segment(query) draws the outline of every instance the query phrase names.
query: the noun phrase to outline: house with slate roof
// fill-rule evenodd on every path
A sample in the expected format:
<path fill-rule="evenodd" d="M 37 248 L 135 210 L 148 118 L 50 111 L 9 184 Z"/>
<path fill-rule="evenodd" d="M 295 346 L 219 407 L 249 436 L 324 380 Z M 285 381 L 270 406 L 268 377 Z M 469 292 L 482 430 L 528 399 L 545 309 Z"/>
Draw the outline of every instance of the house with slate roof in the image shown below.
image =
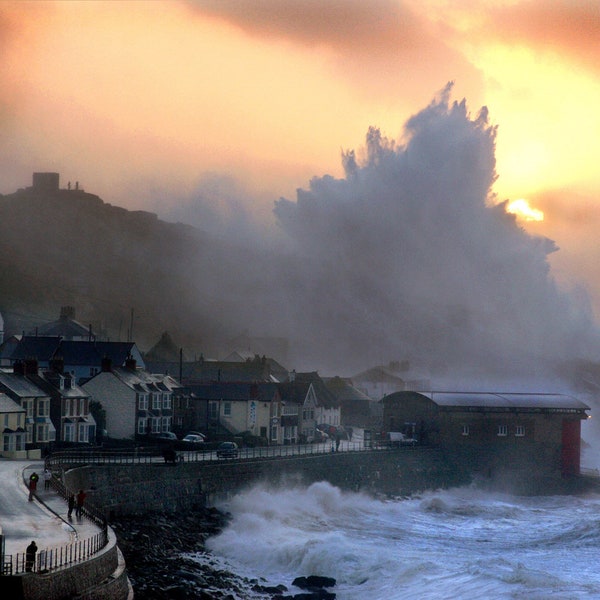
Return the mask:
<path fill-rule="evenodd" d="M 280 423 L 281 409 L 281 398 L 277 384 L 261 382 L 217 382 L 211 383 L 189 385 L 189 389 L 193 394 L 200 406 L 204 405 L 208 406 L 208 420 L 206 430 L 209 434 L 219 432 L 223 428 L 232 434 L 246 433 L 263 438 L 270 444 L 274 445 L 283 443 L 283 434 Z"/>
<path fill-rule="evenodd" d="M 4 393 L 0 393 L 0 421 L 1 427 L 0 456 L 5 458 L 24 459 L 28 458 L 26 447 L 26 440 L 25 425 L 26 411 Z"/>
<path fill-rule="evenodd" d="M 387 366 L 376 366 L 351 376 L 353 384 L 363 393 L 373 399 L 378 401 L 385 396 L 395 392 L 406 390 L 406 384 L 404 380 L 396 370 L 391 369 Z"/>
<path fill-rule="evenodd" d="M 418 392 L 405 391 L 391 394 L 382 399 L 384 430 L 399 432 L 416 437 L 419 443 L 441 447 L 457 460 L 464 462 L 488 477 L 504 476 L 508 471 L 514 476 L 520 473 L 525 478 L 566 477 L 579 474 L 581 447 L 581 421 L 587 419 L 589 406 L 573 397 L 561 394 L 534 393 Z"/>
<path fill-rule="evenodd" d="M 10 359 L 12 366 L 17 360 L 23 363 L 33 360 L 37 363 L 35 368 L 48 369 L 61 341 L 60 336 L 23 336 L 12 352 Z"/>
<path fill-rule="evenodd" d="M 88 393 L 77 385 L 74 374 L 64 372 L 61 360 L 53 359 L 49 369 L 38 369 L 35 359 L 14 364 L 14 370 L 18 373 L 22 371 L 23 375 L 37 387 L 44 391 L 50 398 L 50 418 L 56 430 L 56 443 L 63 445 L 96 443 L 96 422 L 90 411 L 90 398 Z"/>
<path fill-rule="evenodd" d="M 109 359 L 115 366 L 124 366 L 129 357 L 134 358 L 139 366 L 144 366 L 143 357 L 134 342 L 120 342 L 98 341 L 66 340 L 56 336 L 24 336 L 16 344 L 10 356 L 11 364 L 17 361 L 37 360 L 39 368 L 50 368 L 54 361 L 60 361 L 63 372 L 73 374 L 78 384 L 80 384 L 101 371 L 103 360 Z"/>
<path fill-rule="evenodd" d="M 101 371 L 103 361 L 109 360 L 112 365 L 124 367 L 128 359 L 133 358 L 138 366 L 145 368 L 143 358 L 135 342 L 84 341 L 74 341 L 62 340 L 54 354 L 54 358 L 59 358 L 63 361 L 65 370 L 75 375 L 77 381 L 80 385 Z"/>
<path fill-rule="evenodd" d="M 341 421 L 341 425 L 345 428 L 358 428 L 367 429 L 373 432 L 379 432 L 382 427 L 383 412 L 381 403 L 372 399 L 352 385 L 352 380 L 336 376 L 324 379 L 326 387 L 337 399 L 340 405 Z"/>
<path fill-rule="evenodd" d="M 97 337 L 92 333 L 91 326 L 86 327 L 75 320 L 75 308 L 71 306 L 61 306 L 60 315 L 58 319 L 42 326 L 38 327 L 32 335 L 46 337 L 59 337 L 66 340 L 85 340 L 89 341 L 93 340 Z"/>
<path fill-rule="evenodd" d="M 151 434 L 172 431 L 174 398 L 185 393 L 180 383 L 169 375 L 153 374 L 141 368 L 137 368 L 135 359 L 129 359 L 125 367 L 114 367 L 106 360 L 101 371 L 81 386 L 96 401 L 100 402 L 106 413 L 106 424 L 107 436 L 114 439 L 144 439 Z"/>
<path fill-rule="evenodd" d="M 16 371 L 11 373 L 0 371 L 0 391 L 7 395 L 26 411 L 25 425 L 26 437 L 26 447 L 28 451 L 37 449 L 43 451 L 48 448 L 56 439 L 56 429 L 50 417 L 50 395 L 37 386 L 24 375 L 24 370 L 19 368 L 22 364 L 17 364 Z"/>
<path fill-rule="evenodd" d="M 300 441 L 312 442 L 315 438 L 317 426 L 326 425 L 338 428 L 341 424 L 341 416 L 340 405 L 337 399 L 327 388 L 317 372 L 296 373 L 292 372 L 289 382 L 279 385 L 283 404 L 299 405 L 300 409 L 298 428 Z"/>

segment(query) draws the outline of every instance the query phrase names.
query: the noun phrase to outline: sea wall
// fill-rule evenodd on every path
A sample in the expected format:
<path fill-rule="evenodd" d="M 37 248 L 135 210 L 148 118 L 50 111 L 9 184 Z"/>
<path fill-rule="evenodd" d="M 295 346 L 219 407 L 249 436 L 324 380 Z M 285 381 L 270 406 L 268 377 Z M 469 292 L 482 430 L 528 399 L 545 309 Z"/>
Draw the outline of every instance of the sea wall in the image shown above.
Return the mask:
<path fill-rule="evenodd" d="M 110 521 L 111 516 L 143 513 L 150 510 L 179 510 L 197 504 L 212 506 L 231 495 L 257 483 L 273 485 L 305 485 L 324 480 L 344 490 L 399 496 L 410 495 L 424 490 L 463 485 L 470 481 L 470 475 L 455 464 L 439 449 L 416 447 L 403 448 L 365 452 L 345 452 L 284 458 L 267 458 L 247 460 L 238 459 L 214 462 L 190 462 L 173 465 L 160 463 L 133 465 L 92 465 L 69 470 L 64 473 L 65 484 L 71 489 L 87 489 L 91 501 L 103 511 Z"/>
<path fill-rule="evenodd" d="M 13 600 L 23 599 L 30 600 L 58 600 L 68 598 L 77 598 L 81 600 L 123 600 L 128 598 L 130 594 L 130 588 L 123 558 L 117 545 L 114 533 L 110 532 L 108 546 L 95 556 L 83 562 L 67 567 L 46 572 L 28 573 L 16 576 L 6 576 L 2 578 L 3 598 L 5 593 Z"/>

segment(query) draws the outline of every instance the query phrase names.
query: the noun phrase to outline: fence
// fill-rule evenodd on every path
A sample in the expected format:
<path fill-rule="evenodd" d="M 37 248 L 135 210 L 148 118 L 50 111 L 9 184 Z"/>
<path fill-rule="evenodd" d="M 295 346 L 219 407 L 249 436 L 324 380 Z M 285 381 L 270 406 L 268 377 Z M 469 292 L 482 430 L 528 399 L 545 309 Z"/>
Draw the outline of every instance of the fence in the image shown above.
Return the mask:
<path fill-rule="evenodd" d="M 24 552 L 18 554 L 4 556 L 1 575 L 15 575 L 27 572 L 34 572 L 43 573 L 52 570 L 70 566 L 85 561 L 97 553 L 107 545 L 108 541 L 107 529 L 105 528 L 90 538 L 61 546 L 44 549 L 33 555 Z"/>
<path fill-rule="evenodd" d="M 177 450 L 175 454 L 175 460 L 183 462 L 208 462 L 218 461 L 225 462 L 232 459 L 251 460 L 255 459 L 282 458 L 310 455 L 321 455 L 336 452 L 358 452 L 387 450 L 391 447 L 389 443 L 384 444 L 359 442 L 342 441 L 337 448 L 335 443 L 328 442 L 297 445 L 284 445 L 248 448 L 238 448 L 224 456 L 220 456 L 219 449 Z M 46 460 L 47 464 L 52 468 L 91 464 L 135 464 L 158 463 L 167 461 L 171 462 L 172 447 L 170 453 L 166 452 L 169 446 L 128 449 L 101 450 L 97 449 L 81 450 L 72 450 L 52 453 Z"/>
<path fill-rule="evenodd" d="M 25 552 L 12 555 L 6 555 L 2 557 L 2 561 L 0 575 L 15 575 L 27 572 L 36 572 L 41 573 L 56 569 L 70 566 L 85 561 L 103 549 L 108 543 L 108 529 L 106 520 L 101 512 L 94 507 L 90 502 L 80 510 L 83 516 L 95 523 L 101 529 L 98 533 L 88 538 L 60 546 L 43 549 L 32 556 Z M 51 484 L 59 495 L 67 500 L 70 494 L 62 482 L 55 476 L 51 479 Z"/>

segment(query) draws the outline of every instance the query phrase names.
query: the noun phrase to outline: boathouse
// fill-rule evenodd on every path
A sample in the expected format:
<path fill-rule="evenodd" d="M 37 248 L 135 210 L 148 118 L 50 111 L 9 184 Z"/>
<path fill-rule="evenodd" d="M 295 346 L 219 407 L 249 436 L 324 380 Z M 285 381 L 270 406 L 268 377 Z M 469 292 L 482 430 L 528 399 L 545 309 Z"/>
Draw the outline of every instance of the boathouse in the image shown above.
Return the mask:
<path fill-rule="evenodd" d="M 384 432 L 399 431 L 425 445 L 440 447 L 457 460 L 468 465 L 472 470 L 488 477 L 516 475 L 557 478 L 580 474 L 581 434 L 581 421 L 587 419 L 590 407 L 576 398 L 561 394 L 529 393 L 424 392 L 402 391 L 391 394 L 382 399 Z"/>

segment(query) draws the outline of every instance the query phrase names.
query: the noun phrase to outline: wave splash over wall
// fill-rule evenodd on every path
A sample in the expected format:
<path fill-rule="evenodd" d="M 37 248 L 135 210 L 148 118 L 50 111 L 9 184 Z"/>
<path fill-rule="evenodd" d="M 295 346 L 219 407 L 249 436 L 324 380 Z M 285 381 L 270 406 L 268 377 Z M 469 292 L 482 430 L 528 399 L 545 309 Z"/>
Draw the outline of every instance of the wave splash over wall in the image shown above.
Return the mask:
<path fill-rule="evenodd" d="M 323 355 L 324 364 L 336 357 L 343 366 L 409 358 L 439 374 L 460 369 L 472 373 L 524 376 L 554 368 L 564 360 L 593 356 L 600 340 L 589 306 L 559 289 L 550 272 L 547 256 L 558 249 L 552 240 L 528 234 L 494 195 L 496 126 L 491 125 L 485 108 L 472 118 L 464 102 L 450 102 L 451 83 L 426 108 L 408 120 L 399 142 L 386 138 L 377 128 L 369 128 L 364 149 L 342 153 L 346 177 L 339 179 L 326 175 L 312 179 L 308 189 L 298 190 L 296 201 L 281 199 L 275 204 L 275 216 L 286 235 L 284 255 L 294 256 L 284 290 L 295 290 L 286 307 L 299 316 L 294 338 L 304 341 L 305 351 Z"/>

